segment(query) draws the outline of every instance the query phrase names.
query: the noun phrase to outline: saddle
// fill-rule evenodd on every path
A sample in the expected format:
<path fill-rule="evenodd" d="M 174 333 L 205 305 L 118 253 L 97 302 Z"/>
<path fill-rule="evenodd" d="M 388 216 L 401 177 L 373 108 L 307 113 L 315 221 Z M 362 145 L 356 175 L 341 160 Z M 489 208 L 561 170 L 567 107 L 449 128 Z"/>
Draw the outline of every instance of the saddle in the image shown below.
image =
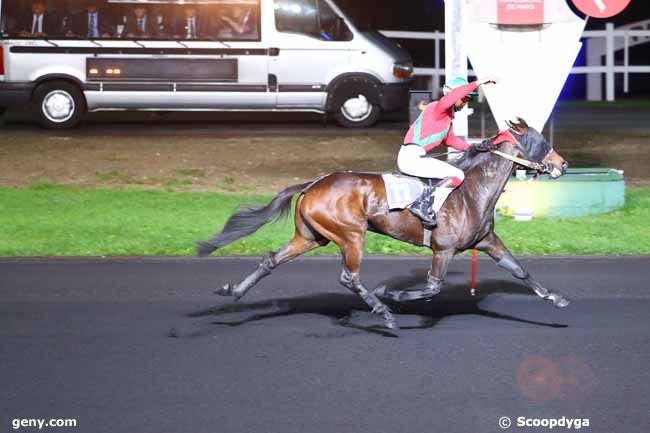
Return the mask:
<path fill-rule="evenodd" d="M 389 209 L 403 209 L 407 207 L 420 197 L 423 192 L 425 186 L 434 186 L 438 184 L 441 179 L 429 178 L 422 178 L 405 174 L 400 172 L 394 173 L 385 173 L 381 175 L 384 182 L 387 195 L 387 200 Z"/>

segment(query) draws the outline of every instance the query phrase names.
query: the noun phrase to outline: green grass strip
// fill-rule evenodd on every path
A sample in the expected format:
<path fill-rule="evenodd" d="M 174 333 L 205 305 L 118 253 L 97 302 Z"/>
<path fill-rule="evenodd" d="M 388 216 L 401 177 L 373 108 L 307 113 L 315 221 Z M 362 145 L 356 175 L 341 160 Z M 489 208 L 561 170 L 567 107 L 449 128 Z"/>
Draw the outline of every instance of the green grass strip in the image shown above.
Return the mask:
<path fill-rule="evenodd" d="M 230 195 L 215 193 L 104 189 L 95 190 L 45 184 L 38 184 L 27 188 L 0 187 L 0 256 L 159 256 L 194 255 L 194 241 L 211 237 L 225 222 L 228 216 L 242 203 L 267 202 L 271 197 Z M 497 232 L 515 255 L 597 255 L 604 254 L 627 255 L 650 255 L 650 189 L 632 189 L 627 192 L 626 206 L 619 211 L 591 217 L 556 219 L 539 219 L 528 223 L 502 219 L 497 221 Z M 284 223 L 267 225 L 257 233 L 218 251 L 217 255 L 259 255 L 279 247 L 292 237 L 293 227 L 290 219 Z M 430 254 L 427 249 L 413 246 L 371 233 L 367 236 L 366 254 Z M 313 252 L 317 254 L 339 254 L 334 244 Z"/>

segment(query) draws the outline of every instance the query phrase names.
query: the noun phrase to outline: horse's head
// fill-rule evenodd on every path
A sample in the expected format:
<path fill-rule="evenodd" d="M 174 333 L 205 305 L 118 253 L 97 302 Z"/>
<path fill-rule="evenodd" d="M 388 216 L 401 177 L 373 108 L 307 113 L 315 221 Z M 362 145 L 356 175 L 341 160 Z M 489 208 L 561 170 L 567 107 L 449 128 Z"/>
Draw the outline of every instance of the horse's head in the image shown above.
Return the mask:
<path fill-rule="evenodd" d="M 517 156 L 537 163 L 541 163 L 547 166 L 549 174 L 552 179 L 556 179 L 565 174 L 568 167 L 568 163 L 560 154 L 555 151 L 541 133 L 531 127 L 522 119 L 518 117 L 517 122 L 507 122 L 510 131 L 517 142 L 513 144 L 518 152 Z"/>

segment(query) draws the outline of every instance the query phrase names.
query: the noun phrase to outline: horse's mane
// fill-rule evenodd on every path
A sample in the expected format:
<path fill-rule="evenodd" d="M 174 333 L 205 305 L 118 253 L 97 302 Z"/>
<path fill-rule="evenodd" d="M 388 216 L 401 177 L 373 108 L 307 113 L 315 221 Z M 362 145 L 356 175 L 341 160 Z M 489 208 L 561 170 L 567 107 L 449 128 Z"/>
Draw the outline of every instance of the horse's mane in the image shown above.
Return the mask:
<path fill-rule="evenodd" d="M 479 165 L 490 159 L 492 156 L 492 152 L 479 152 L 474 147 L 470 147 L 458 161 L 451 163 L 454 166 L 463 171 L 467 171 L 478 165 Z M 509 128 L 521 135 L 525 134 L 529 128 L 524 119 L 518 117 L 516 122 L 506 121 Z M 487 139 L 492 142 L 497 136 Z"/>
<path fill-rule="evenodd" d="M 461 158 L 455 161 L 450 164 L 463 171 L 466 172 L 474 167 L 482 164 L 488 160 L 493 155 L 489 152 L 480 152 L 471 146 L 464 154 Z"/>

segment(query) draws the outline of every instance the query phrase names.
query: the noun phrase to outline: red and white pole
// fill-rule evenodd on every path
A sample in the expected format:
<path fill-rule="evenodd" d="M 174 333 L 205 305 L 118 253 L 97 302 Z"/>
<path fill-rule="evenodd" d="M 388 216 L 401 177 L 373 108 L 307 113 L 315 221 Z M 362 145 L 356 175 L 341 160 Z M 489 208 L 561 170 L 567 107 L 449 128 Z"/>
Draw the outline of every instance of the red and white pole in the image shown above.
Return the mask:
<path fill-rule="evenodd" d="M 471 296 L 475 296 L 476 292 L 476 286 L 477 264 L 477 251 L 476 249 L 472 249 L 471 254 L 471 275 L 470 292 Z"/>

